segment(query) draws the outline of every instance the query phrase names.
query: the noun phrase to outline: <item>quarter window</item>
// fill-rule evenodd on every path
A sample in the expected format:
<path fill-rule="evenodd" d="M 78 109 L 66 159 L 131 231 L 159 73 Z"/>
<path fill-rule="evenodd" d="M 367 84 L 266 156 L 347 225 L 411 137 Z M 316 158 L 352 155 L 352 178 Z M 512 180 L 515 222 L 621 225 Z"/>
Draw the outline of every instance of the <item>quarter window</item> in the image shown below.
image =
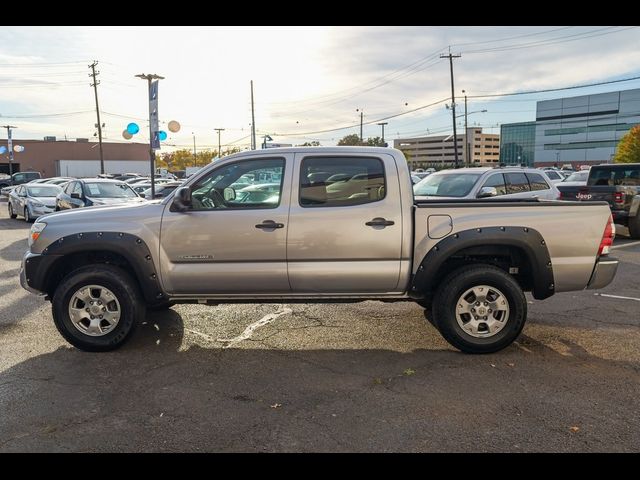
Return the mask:
<path fill-rule="evenodd" d="M 285 160 L 281 158 L 272 158 L 269 159 L 246 160 L 226 165 L 214 170 L 192 187 L 192 210 L 251 209 L 271 209 L 279 207 L 284 176 Z"/>
<path fill-rule="evenodd" d="M 507 191 L 508 194 L 513 194 L 522 193 L 530 191 L 529 183 L 524 173 L 506 173 L 505 176 Z"/>
<path fill-rule="evenodd" d="M 536 173 L 525 173 L 529 181 L 530 187 L 532 191 L 546 190 L 550 188 L 550 187 L 541 175 Z"/>
<path fill-rule="evenodd" d="M 383 163 L 379 158 L 351 157 L 308 157 L 302 160 L 299 183 L 300 187 L 299 202 L 302 207 L 329 207 L 359 205 L 379 201 L 385 197 L 385 179 Z"/>

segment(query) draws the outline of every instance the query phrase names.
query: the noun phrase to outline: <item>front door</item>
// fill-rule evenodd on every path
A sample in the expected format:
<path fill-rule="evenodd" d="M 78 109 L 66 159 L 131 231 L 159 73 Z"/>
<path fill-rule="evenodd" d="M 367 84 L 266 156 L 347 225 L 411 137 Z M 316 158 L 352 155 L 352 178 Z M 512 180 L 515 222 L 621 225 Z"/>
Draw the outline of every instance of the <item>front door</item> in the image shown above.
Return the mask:
<path fill-rule="evenodd" d="M 185 212 L 171 211 L 171 202 L 165 206 L 161 229 L 161 273 L 164 286 L 170 294 L 197 295 L 262 293 L 277 294 L 290 292 L 286 263 L 286 246 L 291 175 L 292 154 L 270 156 L 226 162 L 200 178 L 192 186 L 192 208 Z"/>
<path fill-rule="evenodd" d="M 341 155 L 337 156 L 304 154 L 301 159 L 296 158 L 295 180 L 291 201 L 287 252 L 290 284 L 294 293 L 317 293 L 321 294 L 342 293 L 388 293 L 397 291 L 400 273 L 402 234 L 402 213 L 401 198 L 395 162 L 390 155 Z"/>

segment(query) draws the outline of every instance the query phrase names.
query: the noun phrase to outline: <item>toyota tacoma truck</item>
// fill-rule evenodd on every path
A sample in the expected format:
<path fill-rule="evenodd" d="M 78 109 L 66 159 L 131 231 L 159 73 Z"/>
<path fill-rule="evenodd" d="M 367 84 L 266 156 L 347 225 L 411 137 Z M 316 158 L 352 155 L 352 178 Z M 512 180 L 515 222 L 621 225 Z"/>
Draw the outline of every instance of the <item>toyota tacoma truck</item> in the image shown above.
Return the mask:
<path fill-rule="evenodd" d="M 218 304 L 222 303 L 301 302 L 415 301 L 427 310 L 427 317 L 448 342 L 461 351 L 472 353 L 495 352 L 511 344 L 520 334 L 528 313 L 524 291 L 541 300 L 561 292 L 604 287 L 613 280 L 619 262 L 608 255 L 616 231 L 606 202 L 479 199 L 414 200 L 407 161 L 400 150 L 373 147 L 302 147 L 243 152 L 215 161 L 195 174 L 167 198 L 138 205 L 93 207 L 44 215 L 32 227 L 20 274 L 23 287 L 51 301 L 54 324 L 67 341 L 84 351 L 114 350 L 126 341 L 149 310 L 165 309 L 177 303 Z"/>
<path fill-rule="evenodd" d="M 599 165 L 591 167 L 586 186 L 571 186 L 563 187 L 561 183 L 557 185 L 561 193 L 561 198 L 568 200 L 591 201 L 606 201 L 610 207 L 614 223 L 628 227 L 631 238 L 640 240 L 640 163 L 616 164 Z"/>

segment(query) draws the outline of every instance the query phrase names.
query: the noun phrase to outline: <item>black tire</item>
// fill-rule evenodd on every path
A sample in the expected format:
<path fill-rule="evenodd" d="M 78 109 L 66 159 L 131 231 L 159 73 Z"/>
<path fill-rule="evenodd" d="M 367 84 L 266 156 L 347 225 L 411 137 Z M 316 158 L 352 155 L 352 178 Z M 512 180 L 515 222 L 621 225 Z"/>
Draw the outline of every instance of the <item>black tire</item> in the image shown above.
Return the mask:
<path fill-rule="evenodd" d="M 427 321 L 437 329 L 438 328 L 434 320 L 433 313 L 433 303 L 432 299 L 427 300 L 424 299 L 420 300 L 416 300 L 414 301 L 424 309 L 424 314 Z"/>
<path fill-rule="evenodd" d="M 59 285 L 54 294 L 52 304 L 52 310 L 55 324 L 58 330 L 67 341 L 81 350 L 95 352 L 109 351 L 119 348 L 130 338 L 138 323 L 145 318 L 146 308 L 138 286 L 131 276 L 121 269 L 111 265 L 99 264 L 80 268 L 67 275 Z M 110 290 L 115 296 L 120 305 L 120 318 L 113 330 L 101 336 L 91 336 L 82 332 L 72 323 L 69 313 L 69 304 L 74 294 L 85 285 L 100 285 Z"/>
<path fill-rule="evenodd" d="M 29 223 L 31 221 L 31 217 L 28 206 L 25 206 L 24 211 L 24 218 L 25 222 Z"/>
<path fill-rule="evenodd" d="M 446 277 L 435 293 L 433 304 L 433 315 L 437 328 L 443 336 L 451 345 L 465 353 L 491 353 L 496 352 L 510 345 L 520 334 L 525 324 L 527 313 L 527 301 L 521 288 L 514 278 L 499 268 L 489 265 L 474 265 L 456 270 Z M 509 310 L 509 315 L 503 328 L 492 336 L 481 338 L 475 337 L 463 330 L 456 319 L 456 310 L 460 297 L 468 290 L 479 285 L 485 285 L 499 290 L 507 299 Z"/>
<path fill-rule="evenodd" d="M 640 239 L 640 211 L 635 217 L 629 218 L 628 225 L 629 234 L 632 239 Z"/>
<path fill-rule="evenodd" d="M 11 219 L 15 219 L 17 218 L 17 214 L 16 213 L 15 214 L 10 200 L 8 203 L 8 212 Z"/>
<path fill-rule="evenodd" d="M 164 302 L 159 304 L 151 305 L 147 306 L 147 310 L 150 311 L 163 311 L 168 309 L 172 307 L 177 303 L 173 302 L 168 301 L 170 302 Z"/>

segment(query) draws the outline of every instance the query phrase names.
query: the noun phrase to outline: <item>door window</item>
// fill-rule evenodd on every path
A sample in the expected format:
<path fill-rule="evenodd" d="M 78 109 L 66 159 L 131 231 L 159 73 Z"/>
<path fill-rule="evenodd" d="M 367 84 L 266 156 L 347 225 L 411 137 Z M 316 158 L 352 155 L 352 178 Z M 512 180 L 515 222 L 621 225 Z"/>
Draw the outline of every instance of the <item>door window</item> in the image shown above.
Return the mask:
<path fill-rule="evenodd" d="M 76 193 L 80 195 L 81 198 L 82 196 L 82 187 L 80 183 L 81 182 L 75 182 L 73 187 L 71 191 L 71 193 Z"/>
<path fill-rule="evenodd" d="M 529 183 L 524 173 L 506 173 L 505 176 L 507 191 L 508 194 L 513 194 L 524 193 L 530 191 Z"/>
<path fill-rule="evenodd" d="M 196 183 L 192 188 L 192 210 L 245 209 L 271 209 L 279 207 L 282 191 L 282 187 L 284 176 L 285 160 L 281 158 L 273 158 L 269 159 L 246 160 L 230 164 L 216 169 Z"/>
<path fill-rule="evenodd" d="M 307 157 L 302 162 L 300 172 L 300 187 L 299 202 L 302 207 L 329 207 L 359 205 L 379 201 L 385 197 L 385 177 L 383 163 L 379 158 L 351 157 Z"/>

